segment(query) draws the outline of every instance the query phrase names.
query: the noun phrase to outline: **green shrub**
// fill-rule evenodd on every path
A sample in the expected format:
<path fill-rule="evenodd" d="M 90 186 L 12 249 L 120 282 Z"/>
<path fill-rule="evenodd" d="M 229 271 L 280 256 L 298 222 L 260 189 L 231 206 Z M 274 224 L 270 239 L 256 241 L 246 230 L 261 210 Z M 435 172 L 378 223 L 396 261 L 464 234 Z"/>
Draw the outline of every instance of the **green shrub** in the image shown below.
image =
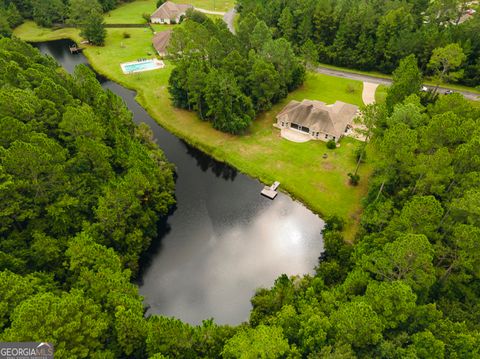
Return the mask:
<path fill-rule="evenodd" d="M 327 141 L 326 145 L 328 149 L 334 149 L 336 148 L 336 144 L 335 140 L 331 140 Z"/>
<path fill-rule="evenodd" d="M 352 94 L 356 92 L 356 91 L 355 87 L 351 84 L 348 84 L 346 88 L 346 92 L 350 94 Z"/>
<path fill-rule="evenodd" d="M 123 34 L 123 38 L 127 39 L 131 37 L 131 36 L 128 32 L 124 32 Z"/>
<path fill-rule="evenodd" d="M 358 185 L 360 178 L 361 177 L 357 174 L 348 173 L 349 179 L 350 184 L 354 186 Z"/>

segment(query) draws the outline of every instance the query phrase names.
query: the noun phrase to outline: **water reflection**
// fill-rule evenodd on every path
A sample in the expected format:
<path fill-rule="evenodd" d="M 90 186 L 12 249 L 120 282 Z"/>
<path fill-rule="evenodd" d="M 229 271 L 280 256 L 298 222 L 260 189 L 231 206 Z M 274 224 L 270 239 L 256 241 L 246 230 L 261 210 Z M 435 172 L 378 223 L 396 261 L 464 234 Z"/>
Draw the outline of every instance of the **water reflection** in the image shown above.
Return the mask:
<path fill-rule="evenodd" d="M 189 322 L 198 323 L 205 318 L 204 313 L 211 313 L 219 323 L 238 323 L 248 319 L 250 304 L 249 300 L 258 286 L 270 286 L 281 273 L 300 274 L 311 272 L 321 251 L 320 222 L 318 218 L 299 204 L 293 204 L 287 196 L 281 195 L 275 201 L 266 203 L 258 208 L 245 208 L 240 218 L 226 214 L 224 219 L 218 222 L 211 220 L 218 217 L 205 215 L 209 212 L 199 209 L 198 215 L 205 214 L 203 225 L 196 228 L 187 241 L 171 241 L 166 238 L 163 242 L 164 246 L 158 260 L 153 262 L 144 277 L 150 284 L 147 289 L 143 287 L 142 291 L 150 305 L 149 313 L 163 313 L 167 315 L 179 317 Z M 173 256 L 166 253 L 176 253 Z"/>
<path fill-rule="evenodd" d="M 221 177 L 224 179 L 233 181 L 237 175 L 237 170 L 227 164 L 217 161 L 208 155 L 185 142 L 183 142 L 189 155 L 196 159 L 198 165 L 203 171 L 207 171 L 209 168 L 217 177 Z"/>
<path fill-rule="evenodd" d="M 262 184 L 238 172 L 233 168 L 217 161 L 188 145 L 159 126 L 135 100 L 135 93 L 110 81 L 102 79 L 102 86 L 122 97 L 133 114 L 135 123 L 145 122 L 151 127 L 157 141 L 169 160 L 175 164 L 177 171 L 176 191 L 177 207 L 171 215 L 159 224 L 159 238 L 153 242 L 142 263 L 142 283 L 139 289 L 149 307 L 148 314 L 155 313 L 176 317 L 196 325 L 206 318 L 214 317 L 218 323 L 237 324 L 247 319 L 250 311 L 250 299 L 256 288 L 263 286 L 270 287 L 276 278 L 283 273 L 290 275 L 312 273 L 322 249 L 321 232 L 323 221 L 299 203 L 280 193 L 274 202 L 259 195 Z M 56 42 L 37 44 L 40 50 L 51 55 L 71 73 L 77 64 L 88 62 L 83 55 L 71 55 L 68 50 L 69 41 L 54 41 Z"/>

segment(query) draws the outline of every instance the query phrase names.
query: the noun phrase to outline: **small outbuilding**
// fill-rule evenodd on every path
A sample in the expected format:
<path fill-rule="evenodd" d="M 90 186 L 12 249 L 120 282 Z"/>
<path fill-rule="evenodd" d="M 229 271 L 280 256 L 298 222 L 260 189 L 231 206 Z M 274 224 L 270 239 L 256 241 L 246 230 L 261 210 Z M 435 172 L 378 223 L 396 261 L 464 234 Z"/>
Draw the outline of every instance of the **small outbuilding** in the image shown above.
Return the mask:
<path fill-rule="evenodd" d="M 166 30 L 168 31 L 156 32 L 152 40 L 152 44 L 155 49 L 160 57 L 165 57 L 167 53 L 167 47 L 171 38 L 172 32 L 172 30 Z"/>
<path fill-rule="evenodd" d="M 304 100 L 301 102 L 293 100 L 277 115 L 277 121 L 276 125 L 281 129 L 291 129 L 309 135 L 311 139 L 327 141 L 332 140 L 336 142 L 351 128 L 354 119 L 358 114 L 358 107 L 354 105 L 338 101 L 331 105 L 328 105 L 323 102 L 314 100 Z"/>
<path fill-rule="evenodd" d="M 179 23 L 182 15 L 185 15 L 187 10 L 194 7 L 192 5 L 186 4 L 176 4 L 170 1 L 165 1 L 151 16 L 151 23 L 166 24 L 170 24 Z"/>

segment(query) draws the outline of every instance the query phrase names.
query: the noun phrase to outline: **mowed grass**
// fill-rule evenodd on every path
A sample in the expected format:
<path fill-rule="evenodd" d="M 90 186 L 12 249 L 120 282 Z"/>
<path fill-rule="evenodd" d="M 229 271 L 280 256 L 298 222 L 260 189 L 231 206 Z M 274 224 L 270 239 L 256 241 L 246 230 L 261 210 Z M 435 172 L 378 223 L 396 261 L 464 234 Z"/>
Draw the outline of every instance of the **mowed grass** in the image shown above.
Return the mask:
<path fill-rule="evenodd" d="M 79 34 L 80 30 L 72 28 L 67 28 L 55 30 L 38 26 L 35 22 L 31 21 L 26 21 L 22 24 L 14 29 L 13 35 L 20 38 L 25 41 L 34 42 L 50 41 L 64 39 L 68 38 L 74 41 L 79 42 L 82 40 Z"/>
<path fill-rule="evenodd" d="M 115 9 L 105 15 L 105 22 L 111 24 L 143 24 L 147 22 L 142 15 L 147 14 L 151 15 L 156 9 L 157 0 L 137 0 L 130 3 L 126 3 Z M 235 0 L 174 0 L 175 3 L 183 3 L 190 4 L 196 7 L 212 11 L 225 12 L 233 8 L 235 4 Z"/>
<path fill-rule="evenodd" d="M 112 24 L 143 24 L 147 22 L 142 16 L 143 13 L 151 15 L 156 9 L 157 0 L 136 0 L 136 1 L 129 3 L 122 4 L 122 5 L 106 14 L 105 15 L 105 22 Z"/>
<path fill-rule="evenodd" d="M 195 113 L 173 107 L 168 90 L 168 79 L 173 67 L 168 61 L 165 69 L 126 75 L 121 71 L 120 63 L 148 56 L 154 52 L 151 42 L 152 32 L 141 28 L 132 29 L 107 29 L 108 34 L 105 47 L 87 46 L 84 51 L 92 66 L 100 73 L 124 86 L 137 91 L 137 100 L 151 115 L 157 122 L 168 130 L 221 161 L 227 162 L 243 172 L 268 184 L 280 180 L 282 189 L 304 203 L 315 212 L 324 217 L 335 214 L 345 218 L 348 224 L 346 235 L 352 239 L 361 211 L 361 199 L 366 194 L 369 177 L 373 169 L 373 155 L 369 155 L 367 163 L 360 167 L 361 182 L 358 187 L 349 186 L 347 173 L 355 170 L 354 149 L 362 143 L 350 138 L 341 139 L 340 148 L 329 151 L 323 141 L 312 141 L 305 143 L 293 143 L 280 137 L 280 131 L 273 127 L 276 114 L 291 100 L 313 99 L 331 103 L 339 100 L 361 106 L 362 82 L 332 77 L 315 73 L 309 73 L 303 86 L 290 94 L 288 98 L 277 104 L 269 111 L 260 115 L 244 135 L 234 136 L 214 130 L 208 122 L 201 121 Z M 37 28 L 30 23 L 16 29 L 15 35 L 29 41 L 44 41 L 61 37 L 56 31 L 36 32 Z M 62 34 L 75 40 L 79 36 L 77 30 L 71 30 Z M 131 38 L 124 38 L 123 32 L 128 32 Z M 325 159 L 321 158 L 325 152 L 329 156 Z"/>
<path fill-rule="evenodd" d="M 378 103 L 384 103 L 387 96 L 388 86 L 386 85 L 380 84 L 377 88 L 375 95 L 375 101 Z"/>
<path fill-rule="evenodd" d="M 235 7 L 235 0 L 175 0 L 175 2 L 181 3 L 185 3 L 193 5 L 194 7 L 201 8 L 207 10 L 222 12 L 226 12 L 231 9 Z"/>

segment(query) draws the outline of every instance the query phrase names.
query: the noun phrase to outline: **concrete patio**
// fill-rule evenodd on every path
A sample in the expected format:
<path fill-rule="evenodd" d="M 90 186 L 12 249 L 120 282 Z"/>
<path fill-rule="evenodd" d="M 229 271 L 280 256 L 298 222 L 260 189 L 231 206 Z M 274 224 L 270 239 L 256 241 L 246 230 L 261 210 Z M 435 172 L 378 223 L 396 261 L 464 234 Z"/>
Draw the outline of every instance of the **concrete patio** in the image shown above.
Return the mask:
<path fill-rule="evenodd" d="M 284 128 L 282 129 L 281 130 L 281 137 L 291 141 L 294 142 L 300 143 L 307 142 L 311 139 L 310 135 L 305 133 L 288 128 Z"/>

